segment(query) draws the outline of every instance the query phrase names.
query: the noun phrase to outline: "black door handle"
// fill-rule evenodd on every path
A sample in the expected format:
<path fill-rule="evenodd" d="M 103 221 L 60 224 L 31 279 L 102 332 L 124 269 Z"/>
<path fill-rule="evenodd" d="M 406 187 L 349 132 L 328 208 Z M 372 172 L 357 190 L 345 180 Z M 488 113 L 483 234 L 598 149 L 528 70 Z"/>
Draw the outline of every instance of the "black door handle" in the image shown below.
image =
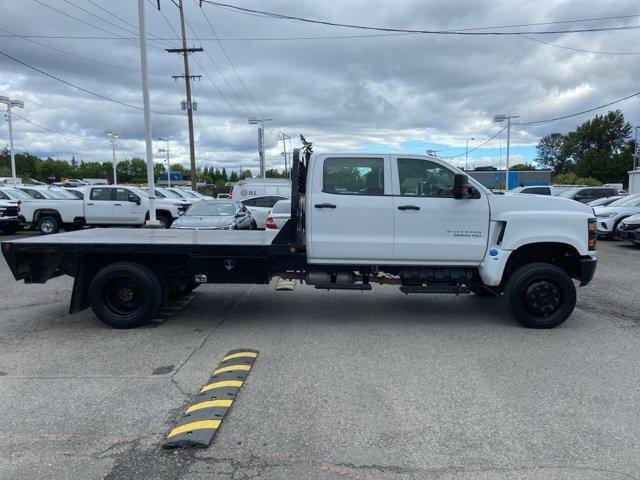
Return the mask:
<path fill-rule="evenodd" d="M 336 207 L 336 205 L 327 203 L 322 203 L 320 204 L 315 204 L 314 207 L 317 208 L 328 208 L 335 209 Z"/>
<path fill-rule="evenodd" d="M 398 210 L 420 210 L 420 208 L 419 206 L 411 205 L 400 205 L 402 206 L 398 206 Z"/>

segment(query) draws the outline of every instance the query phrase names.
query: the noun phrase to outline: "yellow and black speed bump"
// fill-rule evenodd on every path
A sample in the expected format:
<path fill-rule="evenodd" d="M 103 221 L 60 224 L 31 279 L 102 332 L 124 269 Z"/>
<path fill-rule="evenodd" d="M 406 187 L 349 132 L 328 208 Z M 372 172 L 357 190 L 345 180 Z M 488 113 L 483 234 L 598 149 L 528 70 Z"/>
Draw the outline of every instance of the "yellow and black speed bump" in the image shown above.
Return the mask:
<path fill-rule="evenodd" d="M 239 349 L 228 352 L 215 370 L 210 378 L 200 391 L 186 411 L 177 421 L 168 434 L 162 445 L 165 448 L 192 446 L 206 447 L 210 444 L 228 410 L 232 405 L 258 355 L 258 351 L 247 349 Z"/>

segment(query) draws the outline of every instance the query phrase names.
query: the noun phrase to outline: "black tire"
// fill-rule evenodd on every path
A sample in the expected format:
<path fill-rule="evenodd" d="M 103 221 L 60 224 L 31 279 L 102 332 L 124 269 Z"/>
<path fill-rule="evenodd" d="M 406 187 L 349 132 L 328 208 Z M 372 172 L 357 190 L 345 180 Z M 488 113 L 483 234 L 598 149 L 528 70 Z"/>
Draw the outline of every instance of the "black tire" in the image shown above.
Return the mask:
<path fill-rule="evenodd" d="M 488 288 L 481 284 L 470 284 L 469 288 L 473 294 L 474 293 L 476 296 L 485 297 L 493 297 L 499 294 L 497 294 L 497 293 Z"/>
<path fill-rule="evenodd" d="M 97 273 L 90 284 L 89 297 L 91 307 L 95 315 L 103 322 L 112 327 L 120 329 L 138 327 L 150 321 L 158 310 L 162 302 L 163 293 L 161 283 L 153 271 L 144 265 L 132 262 L 118 262 L 103 268 Z"/>
<path fill-rule="evenodd" d="M 251 225 L 250 223 L 250 228 L 248 229 L 252 230 L 256 230 L 258 227 L 257 228 L 257 224 L 254 219 L 253 221 L 252 219 Z"/>
<path fill-rule="evenodd" d="M 57 233 L 60 229 L 60 220 L 56 216 L 50 215 L 43 215 L 38 220 L 36 228 L 41 234 L 46 235 L 53 234 Z"/>
<path fill-rule="evenodd" d="M 167 229 L 171 227 L 172 222 L 172 218 L 167 215 L 159 215 L 158 214 L 157 219 L 163 226 L 163 228 Z"/>
<path fill-rule="evenodd" d="M 572 279 L 561 269 L 551 264 L 543 263 L 533 263 L 521 267 L 511 274 L 505 285 L 504 294 L 506 307 L 511 316 L 523 325 L 530 328 L 553 328 L 563 323 L 573 312 L 576 302 L 576 290 Z"/>

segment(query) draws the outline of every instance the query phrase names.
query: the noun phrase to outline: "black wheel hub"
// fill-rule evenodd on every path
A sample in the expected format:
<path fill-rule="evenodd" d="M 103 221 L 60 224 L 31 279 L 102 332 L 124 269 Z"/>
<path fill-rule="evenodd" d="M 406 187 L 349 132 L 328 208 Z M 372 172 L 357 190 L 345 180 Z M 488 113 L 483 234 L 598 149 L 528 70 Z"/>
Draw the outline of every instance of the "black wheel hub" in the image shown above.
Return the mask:
<path fill-rule="evenodd" d="M 111 280 L 107 285 L 105 291 L 105 304 L 112 312 L 118 315 L 129 315 L 141 308 L 144 302 L 144 297 L 142 293 L 138 282 L 133 279 L 125 277 L 119 277 Z"/>
<path fill-rule="evenodd" d="M 562 295 L 560 290 L 554 283 L 549 280 L 535 280 L 528 285 L 524 293 L 524 304 L 527 311 L 532 314 L 537 316 L 546 317 L 556 312 L 559 308 L 562 302 Z"/>

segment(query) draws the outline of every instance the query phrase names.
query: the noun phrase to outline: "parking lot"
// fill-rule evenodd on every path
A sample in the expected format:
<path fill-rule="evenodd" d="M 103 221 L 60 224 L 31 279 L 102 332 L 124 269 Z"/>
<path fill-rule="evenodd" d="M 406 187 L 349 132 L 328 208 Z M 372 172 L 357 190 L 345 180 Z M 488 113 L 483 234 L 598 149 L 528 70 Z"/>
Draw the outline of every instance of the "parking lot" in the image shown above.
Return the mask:
<path fill-rule="evenodd" d="M 89 310 L 72 316 L 67 313 L 72 281 L 66 276 L 42 285 L 15 283 L 4 261 L 0 262 L 2 308 L 0 317 L 0 478 L 129 479 L 271 478 L 370 479 L 422 478 L 435 479 L 640 479 L 640 355 L 640 250 L 617 242 L 600 242 L 600 261 L 594 282 L 579 291 L 578 306 L 571 319 L 552 331 L 523 329 L 507 316 L 499 299 L 434 295 L 403 296 L 394 286 L 375 287 L 373 292 L 325 292 L 297 284 L 295 291 L 276 291 L 272 286 L 202 286 L 188 305 L 161 324 L 132 330 L 115 330 L 102 325 Z M 209 449 L 164 450 L 159 446 L 172 425 L 227 351 L 241 347 L 260 350 L 255 366 Z"/>

